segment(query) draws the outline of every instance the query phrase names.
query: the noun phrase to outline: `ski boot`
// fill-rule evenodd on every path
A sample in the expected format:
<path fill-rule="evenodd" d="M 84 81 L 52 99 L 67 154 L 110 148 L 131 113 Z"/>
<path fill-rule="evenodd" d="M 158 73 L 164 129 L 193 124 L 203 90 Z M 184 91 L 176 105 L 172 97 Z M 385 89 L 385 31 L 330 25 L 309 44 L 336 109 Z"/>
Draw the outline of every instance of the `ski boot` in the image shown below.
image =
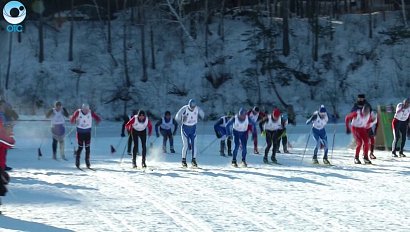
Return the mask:
<path fill-rule="evenodd" d="M 275 156 L 271 156 L 271 161 L 276 164 L 278 163 L 276 157 Z"/>
<path fill-rule="evenodd" d="M 313 157 L 312 159 L 312 163 L 315 164 L 319 164 L 317 157 Z"/>
<path fill-rule="evenodd" d="M 182 161 L 182 167 L 185 168 L 187 167 L 186 158 L 183 158 Z"/>
<path fill-rule="evenodd" d="M 53 152 L 52 158 L 53 160 L 57 160 L 56 154 L 54 153 Z"/>
<path fill-rule="evenodd" d="M 232 153 L 229 149 L 228 154 L 228 156 L 232 156 Z"/>
<path fill-rule="evenodd" d="M 372 159 L 376 159 L 376 156 L 371 152 L 369 156 L 371 160 Z"/>
<path fill-rule="evenodd" d="M 85 160 L 86 164 L 86 166 L 89 170 L 91 167 L 89 159 L 87 159 Z"/>
<path fill-rule="evenodd" d="M 396 157 L 398 157 L 396 153 L 396 151 L 392 151 L 392 157 L 398 158 Z"/>
<path fill-rule="evenodd" d="M 246 169 L 247 165 L 246 161 L 244 161 L 244 159 L 241 163 L 241 167 L 245 167 Z"/>
<path fill-rule="evenodd" d="M 141 163 L 142 168 L 144 168 L 144 170 L 147 166 L 145 162 L 146 161 L 142 161 L 142 165 Z"/>
<path fill-rule="evenodd" d="M 130 156 L 132 156 L 132 153 L 130 152 L 126 153 Z"/>
<path fill-rule="evenodd" d="M 132 161 L 132 166 L 135 170 L 137 167 L 136 161 L 134 158 Z"/>
<path fill-rule="evenodd" d="M 254 149 L 254 154 L 259 154 L 259 151 L 256 149 Z"/>
<path fill-rule="evenodd" d="M 7 171 L 12 171 L 13 168 L 6 165 L 4 170 Z"/>
<path fill-rule="evenodd" d="M 163 153 L 167 153 L 166 147 L 164 145 L 162 148 Z"/>
<path fill-rule="evenodd" d="M 361 164 L 361 160 L 360 162 L 359 158 L 356 157 L 354 160 L 354 163 L 357 164 Z"/>
<path fill-rule="evenodd" d="M 268 164 L 269 162 L 268 161 L 268 157 L 265 155 L 263 158 L 263 163 Z"/>
<path fill-rule="evenodd" d="M 284 153 L 285 153 L 289 154 L 290 152 L 286 149 L 284 149 Z"/>
<path fill-rule="evenodd" d="M 363 161 L 364 159 L 364 164 L 372 164 L 372 163 L 369 159 L 368 157 L 364 157 Z"/>
<path fill-rule="evenodd" d="M 236 168 L 238 167 L 236 160 L 232 160 L 232 161 L 231 165 Z"/>
<path fill-rule="evenodd" d="M 175 150 L 172 148 L 170 148 L 170 152 L 173 153 L 175 153 Z"/>
<path fill-rule="evenodd" d="M 220 151 L 220 156 L 224 156 L 225 157 L 226 156 L 224 152 L 222 151 Z"/>
<path fill-rule="evenodd" d="M 281 153 L 279 149 L 279 147 L 276 151 L 276 153 Z"/>
<path fill-rule="evenodd" d="M 80 168 L 80 157 L 81 156 L 77 155 L 76 156 L 75 164 L 77 168 Z"/>
<path fill-rule="evenodd" d="M 195 158 L 192 158 L 191 163 L 192 167 L 197 168 L 198 166 Z"/>
<path fill-rule="evenodd" d="M 399 157 L 406 157 L 406 154 L 405 156 L 403 152 L 400 152 L 399 155 Z"/>
<path fill-rule="evenodd" d="M 326 156 L 324 159 L 323 157 L 323 164 L 327 165 L 331 165 L 331 164 L 327 158 Z"/>

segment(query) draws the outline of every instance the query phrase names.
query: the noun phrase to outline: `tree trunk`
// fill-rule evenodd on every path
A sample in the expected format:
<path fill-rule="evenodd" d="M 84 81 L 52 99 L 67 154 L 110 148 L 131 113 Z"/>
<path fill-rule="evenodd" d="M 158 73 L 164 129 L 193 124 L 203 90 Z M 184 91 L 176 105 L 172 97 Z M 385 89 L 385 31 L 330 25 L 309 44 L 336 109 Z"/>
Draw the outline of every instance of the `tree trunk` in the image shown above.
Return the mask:
<path fill-rule="evenodd" d="M 205 38 L 204 40 L 205 44 L 204 47 L 205 45 L 205 57 L 208 58 L 208 33 L 209 27 L 208 23 L 209 11 L 209 7 L 208 0 L 205 0 L 205 14 L 204 12 L 205 17 L 204 21 L 205 25 L 205 30 L 204 34 Z"/>
<path fill-rule="evenodd" d="M 151 67 L 152 69 L 156 69 L 155 55 L 154 38 L 154 34 L 152 26 L 150 28 L 150 34 L 151 50 Z"/>
<path fill-rule="evenodd" d="M 290 52 L 289 35 L 289 24 L 288 20 L 289 10 L 289 1 L 282 1 L 281 8 L 282 8 L 283 22 L 283 54 L 286 58 L 288 56 Z"/>
<path fill-rule="evenodd" d="M 9 37 L 9 44 L 8 59 L 6 75 L 5 85 L 5 89 L 8 90 L 9 81 L 11 65 L 12 51 L 12 47 L 13 33 L 8 33 L 10 34 Z"/>
<path fill-rule="evenodd" d="M 408 24 L 407 23 L 406 13 L 405 2 L 404 0 L 401 0 L 402 10 L 404 24 L 407 29 Z"/>
<path fill-rule="evenodd" d="M 39 25 L 39 29 L 38 27 L 39 35 L 39 63 L 42 63 L 44 60 L 44 45 L 43 28 L 43 20 L 42 13 L 40 14 Z"/>
<path fill-rule="evenodd" d="M 220 20 L 218 27 L 218 34 L 223 42 L 224 40 L 225 42 L 224 26 L 224 21 L 225 5 L 225 0 L 222 0 L 221 3 L 221 10 L 220 15 L 221 13 Z"/>
<path fill-rule="evenodd" d="M 111 30 L 111 0 L 107 0 L 107 9 L 108 13 L 107 18 L 107 35 L 108 39 L 107 40 L 107 50 L 110 55 L 112 51 L 112 47 Z"/>
<path fill-rule="evenodd" d="M 142 76 L 141 81 L 144 82 L 148 81 L 147 70 L 147 65 L 145 51 L 145 21 L 144 8 L 143 10 L 144 5 L 144 1 L 142 0 L 142 3 L 139 8 L 139 22 L 140 26 L 141 46 L 141 58 L 142 72 Z"/>
<path fill-rule="evenodd" d="M 371 3 L 369 0 L 368 13 L 369 19 L 368 24 L 369 22 L 369 38 L 371 39 L 373 36 L 372 19 L 372 13 L 371 6 L 372 8 Z"/>
<path fill-rule="evenodd" d="M 313 26 L 314 24 L 314 38 L 313 55 L 313 59 L 315 62 L 318 61 L 318 51 L 319 45 L 318 47 L 319 33 L 319 19 L 318 4 L 318 0 L 314 0 L 313 3 L 313 11 L 312 13 L 314 17 Z"/>
<path fill-rule="evenodd" d="M 71 10 L 70 14 L 71 18 L 70 27 L 69 44 L 69 50 L 68 61 L 73 61 L 73 36 L 74 30 L 73 32 L 74 24 L 73 12 L 74 4 L 74 0 L 71 0 Z"/>
<path fill-rule="evenodd" d="M 123 10 L 124 17 L 123 28 L 123 57 L 125 81 L 126 87 L 130 87 L 131 86 L 131 82 L 129 74 L 128 64 L 127 47 L 127 21 L 125 16 L 126 14 L 126 2 L 128 1 L 124 1 Z"/>

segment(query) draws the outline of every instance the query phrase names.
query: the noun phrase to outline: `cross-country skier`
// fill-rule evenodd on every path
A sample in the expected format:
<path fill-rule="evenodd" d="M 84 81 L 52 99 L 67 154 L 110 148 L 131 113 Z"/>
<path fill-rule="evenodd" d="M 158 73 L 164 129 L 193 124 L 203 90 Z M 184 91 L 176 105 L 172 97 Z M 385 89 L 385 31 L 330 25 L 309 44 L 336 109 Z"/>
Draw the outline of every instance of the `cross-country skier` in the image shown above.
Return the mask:
<path fill-rule="evenodd" d="M 283 127 L 282 129 L 283 129 L 282 133 L 279 137 L 278 140 L 276 153 L 280 153 L 279 147 L 280 149 L 280 144 L 282 144 L 284 154 L 285 153 L 289 153 L 288 148 L 288 140 L 286 127 L 288 124 L 288 116 L 286 113 L 282 113 L 284 114 L 281 114 L 281 119 Z"/>
<path fill-rule="evenodd" d="M 232 117 L 232 116 L 229 112 L 227 115 L 223 116 L 217 120 L 217 121 L 214 125 L 214 130 L 217 138 L 220 139 L 220 154 L 221 156 L 225 156 L 225 144 L 227 144 L 227 148 L 228 156 L 232 156 L 231 148 L 232 146 L 232 136 L 227 136 L 227 130 L 226 126 L 228 122 Z"/>
<path fill-rule="evenodd" d="M 123 115 L 123 122 L 121 132 L 121 137 L 125 137 L 125 133 L 124 133 L 126 129 L 125 127 L 127 123 L 133 116 L 138 114 L 138 110 L 133 110 L 131 114 L 132 115 Z M 131 148 L 132 148 L 133 141 L 132 134 L 127 130 L 128 137 L 127 144 L 127 154 L 131 156 L 132 156 Z M 136 150 L 137 156 L 139 155 L 138 146 L 137 144 L 137 152 Z"/>
<path fill-rule="evenodd" d="M 170 150 L 171 153 L 175 153 L 175 152 L 173 144 L 173 137 L 174 135 L 175 137 L 178 126 L 178 124 L 174 118 L 172 118 L 171 113 L 170 111 L 166 111 L 163 117 L 155 124 L 155 128 L 156 136 L 159 137 L 158 127 L 160 132 L 163 137 L 163 142 L 162 149 L 165 154 L 167 152 L 166 147 L 166 143 L 169 138 Z M 173 126 L 174 128 L 175 129 L 171 130 Z"/>
<path fill-rule="evenodd" d="M 175 117 L 176 120 L 182 124 L 181 129 L 181 136 L 183 144 L 182 153 L 182 166 L 187 167 L 186 159 L 188 147 L 190 146 L 192 153 L 192 158 L 191 163 L 193 167 L 197 167 L 196 157 L 197 153 L 196 140 L 196 125 L 198 121 L 198 117 L 204 120 L 204 113 L 202 109 L 197 106 L 194 99 L 189 99 L 188 105 L 184 105 L 184 106 L 180 108 Z"/>
<path fill-rule="evenodd" d="M 75 164 L 77 168 L 80 168 L 80 156 L 83 149 L 85 146 L 85 161 L 87 168 L 91 168 L 90 161 L 90 149 L 91 137 L 92 123 L 93 119 L 95 120 L 97 125 L 100 123 L 101 119 L 98 115 L 91 111 L 88 104 L 84 103 L 80 109 L 76 110 L 72 116 L 71 115 L 70 121 L 72 124 L 76 124 L 77 129 L 77 133 L 78 149 L 76 152 L 76 159 Z"/>
<path fill-rule="evenodd" d="M 365 104 L 361 110 L 358 110 L 347 115 L 345 119 L 346 131 L 347 134 L 353 133 L 353 136 L 356 142 L 356 147 L 355 158 L 354 160 L 355 164 L 361 164 L 359 158 L 360 150 L 363 145 L 364 160 L 365 164 L 372 164 L 368 157 L 369 145 L 369 137 L 368 128 L 377 123 L 377 118 L 373 118 L 371 114 L 370 107 Z"/>
<path fill-rule="evenodd" d="M 410 98 L 407 98 L 397 105 L 395 114 L 392 122 L 393 134 L 394 137 L 392 145 L 392 156 L 394 157 L 398 157 L 396 153 L 397 144 L 400 137 L 401 137 L 401 144 L 399 153 L 399 157 L 406 157 L 403 152 L 406 140 L 406 135 L 408 128 L 410 125 L 409 123 L 410 119 Z"/>
<path fill-rule="evenodd" d="M 0 196 L 5 196 L 6 192 L 7 194 L 7 189 L 5 185 L 9 184 L 8 183 L 9 178 L 7 173 L 5 169 L 6 167 L 6 151 L 11 148 L 14 147 L 15 141 L 13 135 L 13 131 L 12 133 L 13 128 L 12 124 L 4 124 L 4 122 L 0 117 Z"/>
<path fill-rule="evenodd" d="M 264 163 L 269 163 L 268 160 L 268 154 L 271 147 L 272 147 L 272 153 L 271 160 L 273 163 L 277 163 L 276 154 L 277 148 L 279 141 L 279 139 L 282 134 L 284 130 L 284 122 L 282 120 L 280 109 L 276 108 L 271 112 L 273 113 L 266 116 L 260 121 L 259 125 L 260 129 L 262 132 L 262 134 L 266 136 L 266 146 L 264 155 L 263 160 Z"/>
<path fill-rule="evenodd" d="M 60 150 L 60 155 L 61 159 L 66 160 L 64 152 L 64 148 L 65 128 L 65 118 L 69 118 L 69 114 L 66 108 L 62 107 L 62 103 L 60 101 L 56 101 L 53 108 L 49 110 L 46 114 L 46 118 L 51 118 L 51 130 L 53 139 L 52 146 L 52 151 L 53 153 L 52 158 L 56 160 L 57 158 L 57 143 L 59 144 Z"/>
<path fill-rule="evenodd" d="M 143 169 L 147 167 L 146 162 L 146 154 L 147 150 L 146 146 L 147 142 L 147 127 L 148 129 L 148 136 L 152 136 L 152 124 L 148 117 L 145 115 L 145 111 L 141 110 L 139 110 L 138 114 L 133 116 L 128 122 L 126 125 L 127 130 L 131 132 L 134 143 L 134 145 L 132 157 L 132 162 L 133 168 L 137 168 L 136 159 L 138 147 L 138 137 L 141 141 L 142 149 L 142 161 L 141 165 Z"/>
<path fill-rule="evenodd" d="M 18 115 L 13 109 L 11 105 L 7 102 L 5 100 L 1 99 L 0 102 L 0 121 L 1 119 L 5 127 L 13 127 L 15 123 L 16 119 L 17 121 L 19 117 Z M 12 169 L 11 167 L 7 166 L 7 163 L 5 166 L 5 170 L 7 171 L 11 171 Z M 6 157 L 7 155 L 7 149 L 6 151 Z"/>
<path fill-rule="evenodd" d="M 227 135 L 230 136 L 233 134 L 234 140 L 234 144 L 235 146 L 233 151 L 232 166 L 234 167 L 238 167 L 237 162 L 237 155 L 240 146 L 242 150 L 242 159 L 241 166 L 247 167 L 246 157 L 247 153 L 247 145 L 248 133 L 248 129 L 251 128 L 252 132 L 256 129 L 255 122 L 249 118 L 247 112 L 242 108 L 240 108 L 239 112 L 233 117 L 229 120 L 226 126 L 227 131 Z M 232 127 L 232 132 L 231 130 Z"/>
<path fill-rule="evenodd" d="M 369 138 L 370 146 L 370 153 L 369 158 L 372 159 L 376 159 L 376 156 L 374 155 L 375 139 L 375 138 L 377 131 L 378 125 L 377 121 L 374 125 L 369 128 L 368 129 Z M 365 95 L 366 94 L 358 94 L 357 100 L 353 107 L 352 106 L 351 112 L 355 112 L 362 109 L 364 105 L 366 105 L 370 107 L 370 112 L 374 112 L 370 103 L 366 100 Z"/>
<path fill-rule="evenodd" d="M 260 112 L 259 107 L 255 106 L 252 109 L 247 112 L 248 117 L 255 125 L 266 115 L 262 112 Z M 248 125 L 248 132 L 251 132 L 252 134 L 252 138 L 254 145 L 254 154 L 259 154 L 258 147 L 258 134 L 256 127 L 253 130 L 251 125 Z"/>
<path fill-rule="evenodd" d="M 319 111 L 315 111 L 311 117 L 306 121 L 306 125 L 307 124 L 313 123 L 312 130 L 312 134 L 316 142 L 316 146 L 314 150 L 313 160 L 313 164 L 319 164 L 317 157 L 317 154 L 319 149 L 322 143 L 324 150 L 323 163 L 326 164 L 331 164 L 328 160 L 328 145 L 327 136 L 326 132 L 325 127 L 328 121 L 328 117 L 326 109 L 323 104 L 322 106 L 321 104 Z"/>

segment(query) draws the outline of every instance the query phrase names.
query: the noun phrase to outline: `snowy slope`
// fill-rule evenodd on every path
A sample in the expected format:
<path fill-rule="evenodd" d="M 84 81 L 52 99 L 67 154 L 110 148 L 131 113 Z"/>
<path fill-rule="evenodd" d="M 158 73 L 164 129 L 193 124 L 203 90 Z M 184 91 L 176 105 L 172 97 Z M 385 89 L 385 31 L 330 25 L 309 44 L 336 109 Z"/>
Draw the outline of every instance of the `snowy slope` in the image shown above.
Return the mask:
<path fill-rule="evenodd" d="M 194 171 L 190 169 L 184 170 L 180 168 L 180 155 L 168 155 L 160 154 L 161 139 L 150 138 L 155 147 L 149 149 L 147 163 L 150 169 L 145 172 L 131 169 L 130 157 L 126 153 L 121 163 L 125 140 L 119 141 L 120 124 L 104 122 L 93 132 L 92 145 L 92 165 L 96 170 L 83 172 L 74 168 L 72 134 L 66 140 L 66 152 L 70 161 L 55 161 L 51 159 L 51 141 L 47 122 L 20 122 L 16 127 L 17 148 L 9 151 L 8 162 L 14 169 L 8 195 L 2 198 L 4 214 L 0 218 L 0 231 L 212 231 L 410 231 L 409 211 L 410 211 L 408 190 L 410 186 L 409 170 L 410 158 L 392 159 L 387 151 L 376 151 L 375 165 L 353 165 L 353 150 L 345 149 L 352 139 L 344 133 L 343 125 L 337 124 L 334 149 L 331 162 L 336 165 L 332 167 L 314 166 L 310 164 L 313 146 L 311 138 L 305 157 L 303 153 L 309 130 L 308 126 L 289 126 L 288 132 L 293 154 L 278 154 L 278 160 L 284 165 L 278 166 L 262 165 L 262 156 L 248 153 L 249 168 L 230 168 L 230 159 L 218 156 L 219 145 L 214 140 L 211 124 L 201 123 L 198 129 L 198 160 L 202 169 Z M 329 142 L 332 146 L 334 125 L 327 125 Z M 175 139 L 177 152 L 182 148 L 179 134 Z M 37 159 L 37 149 L 40 145 L 44 156 L 41 160 Z M 117 146 L 117 152 L 111 156 L 109 145 Z M 265 143 L 261 136 L 259 146 L 261 151 Z M 248 142 L 248 152 L 253 150 Z"/>

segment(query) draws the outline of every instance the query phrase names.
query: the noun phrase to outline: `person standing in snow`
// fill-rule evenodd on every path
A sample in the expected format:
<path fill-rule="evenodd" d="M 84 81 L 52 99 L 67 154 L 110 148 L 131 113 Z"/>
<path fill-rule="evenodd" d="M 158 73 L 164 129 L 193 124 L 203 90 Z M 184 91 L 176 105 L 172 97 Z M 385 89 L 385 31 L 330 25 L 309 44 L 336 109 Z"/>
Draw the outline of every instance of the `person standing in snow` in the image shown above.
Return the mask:
<path fill-rule="evenodd" d="M 234 140 L 234 144 L 235 146 L 233 151 L 232 164 L 233 167 L 238 167 L 237 160 L 237 155 L 240 146 L 242 149 L 242 158 L 241 167 L 247 167 L 246 157 L 247 153 L 247 147 L 248 131 L 249 125 L 252 131 L 256 130 L 255 122 L 249 118 L 247 112 L 242 108 L 240 108 L 239 113 L 230 119 L 226 126 L 227 132 L 228 137 L 233 134 Z M 232 127 L 232 132 L 230 131 Z"/>
<path fill-rule="evenodd" d="M 198 121 L 198 117 L 204 120 L 204 114 L 203 110 L 196 105 L 196 101 L 193 99 L 189 99 L 188 105 L 184 105 L 184 106 L 180 108 L 175 117 L 176 120 L 182 124 L 181 129 L 181 136 L 183 144 L 182 153 L 182 166 L 187 168 L 186 158 L 189 145 L 192 152 L 192 158 L 191 163 L 193 167 L 197 167 L 196 157 L 197 153 L 196 140 L 196 125 Z"/>
<path fill-rule="evenodd" d="M 66 109 L 62 107 L 62 103 L 60 101 L 56 101 L 53 108 L 49 110 L 46 114 L 46 118 L 51 118 L 51 130 L 53 139 L 52 146 L 52 150 L 53 154 L 52 157 L 55 161 L 57 158 L 57 143 L 59 144 L 60 148 L 60 155 L 61 159 L 66 160 L 64 152 L 64 148 L 65 128 L 65 117 L 68 118 L 69 114 Z"/>
<path fill-rule="evenodd" d="M 392 145 L 392 156 L 394 157 L 405 157 L 407 156 L 403 153 L 406 140 L 406 135 L 407 131 L 410 126 L 409 122 L 410 120 L 410 98 L 407 98 L 397 105 L 396 110 L 394 117 L 392 121 L 393 135 L 394 137 Z M 401 144 L 399 154 L 399 156 L 396 153 L 397 144 L 400 137 L 401 137 Z"/>
<path fill-rule="evenodd" d="M 375 139 L 375 138 L 377 131 L 378 125 L 377 121 L 374 125 L 369 128 L 367 128 L 368 130 L 370 146 L 370 153 L 369 158 L 372 159 L 376 159 L 376 156 L 374 155 Z M 365 96 L 365 94 L 358 94 L 357 100 L 355 104 L 353 106 L 351 110 L 351 112 L 355 112 L 362 109 L 364 105 L 366 105 L 370 108 L 370 112 L 373 112 L 372 106 L 370 104 L 366 99 Z"/>
<path fill-rule="evenodd" d="M 282 130 L 283 128 L 282 134 L 279 136 L 277 144 L 277 148 L 276 153 L 280 153 L 279 147 L 280 149 L 280 145 L 282 142 L 283 152 L 286 153 L 290 153 L 288 150 L 288 139 L 287 134 L 286 127 L 288 124 L 288 116 L 285 112 L 284 114 L 281 114 L 281 119 L 283 127 Z"/>
<path fill-rule="evenodd" d="M 132 157 L 132 162 L 133 168 L 137 168 L 136 160 L 138 147 L 138 139 L 142 140 L 141 141 L 142 151 L 142 161 L 141 165 L 143 169 L 147 167 L 146 163 L 147 143 L 147 127 L 148 129 L 148 136 L 152 136 L 152 124 L 148 117 L 145 115 L 145 111 L 141 110 L 139 110 L 137 114 L 132 117 L 127 123 L 126 126 L 127 130 L 130 131 L 134 142 L 134 145 Z"/>
<path fill-rule="evenodd" d="M 249 119 L 256 125 L 261 119 L 265 116 L 263 112 L 260 112 L 259 107 L 255 106 L 250 110 L 249 110 L 247 114 Z M 254 154 L 259 154 L 258 147 L 258 133 L 256 128 L 256 126 L 254 130 L 250 124 L 247 131 L 252 133 L 252 138 L 254 145 Z"/>
<path fill-rule="evenodd" d="M 368 128 L 375 124 L 378 120 L 372 116 L 369 105 L 365 104 L 361 110 L 357 110 L 356 112 L 352 112 L 346 116 L 345 120 L 346 132 L 348 134 L 353 133 L 353 136 L 356 142 L 356 147 L 355 158 L 354 160 L 355 164 L 361 164 L 359 158 L 360 150 L 363 145 L 364 160 L 365 164 L 372 164 L 368 157 L 369 147 L 369 137 Z"/>
<path fill-rule="evenodd" d="M 169 139 L 170 147 L 170 151 L 171 153 L 175 153 L 174 147 L 173 144 L 173 137 L 174 135 L 175 137 L 178 126 L 178 124 L 174 118 L 172 118 L 171 113 L 170 111 L 166 111 L 164 115 L 155 125 L 155 130 L 157 138 L 159 137 L 158 127 L 160 132 L 163 137 L 163 142 L 162 149 L 165 154 L 167 152 L 166 147 L 167 140 Z M 175 127 L 173 131 L 171 130 L 172 126 Z"/>
<path fill-rule="evenodd" d="M 331 164 L 328 160 L 328 145 L 327 136 L 326 132 L 325 127 L 328 121 L 328 117 L 326 109 L 323 104 L 322 106 L 321 104 L 319 111 L 315 111 L 312 115 L 306 122 L 306 124 L 308 124 L 312 123 L 312 134 L 316 142 L 316 148 L 315 146 L 312 162 L 313 160 L 313 164 L 319 164 L 317 157 L 317 154 L 319 149 L 322 144 L 324 149 L 323 163 L 329 165 Z"/>
<path fill-rule="evenodd" d="M 4 124 L 2 119 L 0 117 L 0 196 L 5 196 L 6 192 L 7 194 L 7 189 L 6 185 L 8 184 L 9 178 L 9 177 L 5 169 L 6 169 L 6 151 L 9 149 L 14 147 L 15 141 L 13 136 L 12 127 L 13 129 L 12 124 Z"/>
<path fill-rule="evenodd" d="M 271 146 L 272 148 L 272 153 L 271 160 L 273 163 L 277 163 L 276 154 L 277 148 L 279 141 L 279 139 L 282 134 L 284 130 L 284 123 L 286 122 L 282 122 L 281 111 L 277 108 L 276 108 L 271 112 L 273 113 L 266 116 L 260 121 L 259 126 L 262 132 L 262 134 L 266 136 L 266 141 L 267 145 L 266 146 L 264 155 L 263 162 L 267 164 L 268 163 L 268 154 L 270 150 Z"/>
<path fill-rule="evenodd" d="M 125 133 L 126 127 L 125 127 L 127 123 L 134 115 L 138 114 L 138 110 L 133 110 L 131 114 L 132 115 L 124 115 L 123 118 L 123 122 L 121 132 L 121 137 L 125 137 Z M 131 156 L 132 156 L 131 148 L 132 148 L 133 141 L 132 134 L 127 130 L 128 137 L 127 146 L 127 154 Z M 136 154 L 137 152 L 137 157 L 139 155 L 138 146 L 137 144 L 137 149 Z"/>
<path fill-rule="evenodd" d="M 18 120 L 19 116 L 18 115 L 13 109 L 11 105 L 4 100 L 2 98 L 0 101 L 0 119 L 5 127 L 8 128 L 10 127 L 11 129 L 14 125 L 16 120 Z M 7 163 L 5 166 L 5 170 L 7 171 L 11 171 L 12 169 L 11 167 L 7 166 Z M 7 156 L 7 148 L 5 151 L 6 155 L 4 156 Z"/>
<path fill-rule="evenodd" d="M 217 138 L 220 139 L 220 154 L 221 156 L 225 156 L 225 143 L 227 144 L 227 148 L 228 156 L 232 156 L 231 148 L 232 146 L 232 136 L 227 136 L 227 130 L 226 126 L 229 120 L 232 118 L 231 113 L 229 113 L 225 116 L 223 116 L 217 120 L 217 121 L 214 125 L 214 130 Z"/>
<path fill-rule="evenodd" d="M 97 125 L 100 123 L 101 119 L 98 115 L 91 111 L 88 104 L 84 103 L 80 109 L 76 110 L 72 116 L 71 115 L 70 121 L 72 124 L 76 124 L 77 130 L 77 134 L 78 148 L 76 152 L 76 159 L 75 164 L 77 168 L 80 168 L 80 156 L 83 149 L 85 146 L 85 162 L 87 168 L 91 168 L 90 161 L 90 149 L 91 137 L 92 123 L 93 119 L 95 120 Z"/>

